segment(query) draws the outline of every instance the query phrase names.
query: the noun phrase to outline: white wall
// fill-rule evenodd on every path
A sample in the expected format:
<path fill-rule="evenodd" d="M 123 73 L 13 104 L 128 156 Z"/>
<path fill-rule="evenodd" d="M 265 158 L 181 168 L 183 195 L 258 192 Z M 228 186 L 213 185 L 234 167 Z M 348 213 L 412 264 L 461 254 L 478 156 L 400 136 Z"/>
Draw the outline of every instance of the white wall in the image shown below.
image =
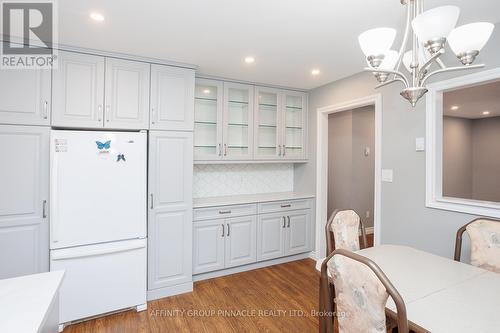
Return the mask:
<path fill-rule="evenodd" d="M 394 183 L 382 183 L 381 208 L 381 243 L 407 245 L 452 258 L 453 253 L 456 230 L 475 217 L 467 214 L 425 208 L 425 153 L 415 151 L 415 137 L 425 137 L 425 98 L 413 109 L 410 104 L 399 95 L 402 86 L 396 84 L 380 89 L 383 101 L 382 130 L 382 168 L 394 170 Z M 316 181 L 316 141 L 317 137 L 316 124 L 317 108 L 348 101 L 377 93 L 374 89 L 376 81 L 369 73 L 361 73 L 315 89 L 310 92 L 309 103 L 309 157 L 311 162 L 304 165 L 296 165 L 295 170 L 295 190 L 302 191 L 315 192 Z M 482 52 L 478 60 L 488 63 L 487 69 L 500 66 L 500 28 L 497 24 L 492 38 Z M 317 253 L 324 253 L 324 244 L 317 244 Z M 454 64 L 458 63 L 454 56 L 449 56 L 447 62 Z M 318 230 L 322 231 L 325 221 L 317 221 Z M 464 73 L 440 76 L 440 80 L 463 74 Z M 361 51 L 353 56 L 362 57 Z"/>
<path fill-rule="evenodd" d="M 293 191 L 294 185 L 294 168 L 292 164 L 288 163 L 279 163 L 275 164 L 202 164 L 194 166 L 193 183 L 193 198 L 221 196 L 283 192 Z"/>

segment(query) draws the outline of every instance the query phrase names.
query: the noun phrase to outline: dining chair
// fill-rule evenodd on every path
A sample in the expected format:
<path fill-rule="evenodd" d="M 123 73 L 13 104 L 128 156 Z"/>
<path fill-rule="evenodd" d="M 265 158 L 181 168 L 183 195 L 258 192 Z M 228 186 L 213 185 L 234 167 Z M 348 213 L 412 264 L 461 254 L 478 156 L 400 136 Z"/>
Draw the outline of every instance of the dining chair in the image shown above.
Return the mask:
<path fill-rule="evenodd" d="M 328 220 L 325 226 L 326 244 L 326 256 L 330 255 L 335 249 L 344 249 L 352 251 L 356 251 L 366 247 L 367 243 L 366 238 L 366 234 L 364 226 L 359 216 L 354 210 L 350 209 L 341 210 L 335 209 L 328 219 Z M 321 289 L 325 286 L 322 283 L 320 275 L 320 280 L 319 303 L 320 311 L 325 312 L 325 292 Z M 325 318 L 320 316 L 320 331 L 324 331 L 325 323 Z M 334 287 L 331 282 L 328 286 L 330 294 L 334 294 Z M 322 262 L 318 260 L 316 268 L 319 273 Z M 362 244 L 360 247 L 359 233 L 361 232 L 362 238 Z M 327 278 L 331 279 L 331 275 L 327 274 Z"/>
<path fill-rule="evenodd" d="M 471 252 L 470 250 L 471 264 L 473 265 L 493 272 L 500 273 L 500 220 L 482 217 L 474 220 L 461 227 L 457 232 L 456 237 L 454 259 L 459 262 L 461 258 L 462 242 L 462 236 L 466 230 L 469 236 L 471 244 Z"/>
<path fill-rule="evenodd" d="M 340 210 L 336 209 L 331 215 L 328 220 L 325 227 L 327 250 L 327 256 L 336 249 L 345 249 L 353 251 L 359 250 L 362 248 L 366 248 L 367 244 L 366 233 L 365 228 L 359 216 L 355 211 L 350 209 L 346 210 Z M 359 232 L 361 232 L 362 239 L 362 243 L 360 247 Z"/>
<path fill-rule="evenodd" d="M 397 327 L 399 333 L 409 333 L 409 328 L 405 303 L 399 293 L 376 263 L 365 257 L 344 249 L 336 249 L 323 262 L 321 268 L 322 284 L 331 284 L 326 272 L 330 271 L 335 288 L 335 295 L 331 295 L 329 286 L 324 285 L 322 289 L 325 293 L 324 297 L 326 304 L 327 313 L 331 315 L 326 322 L 325 333 L 333 333 L 335 325 L 335 317 L 337 320 L 339 333 L 377 332 L 392 331 L 386 321 L 385 308 L 389 295 L 393 299 L 397 310 Z M 336 313 L 332 312 L 334 301 L 336 305 Z"/>

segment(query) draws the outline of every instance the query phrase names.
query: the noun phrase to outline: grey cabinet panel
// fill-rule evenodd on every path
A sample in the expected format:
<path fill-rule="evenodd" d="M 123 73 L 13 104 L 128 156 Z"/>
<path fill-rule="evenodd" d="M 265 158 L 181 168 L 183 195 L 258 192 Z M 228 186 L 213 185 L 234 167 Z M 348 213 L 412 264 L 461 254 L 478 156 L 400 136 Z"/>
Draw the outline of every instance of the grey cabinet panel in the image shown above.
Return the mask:
<path fill-rule="evenodd" d="M 6 124 L 29 125 L 50 125 L 51 93 L 51 71 L 47 69 L 45 70 L 2 70 L 0 76 L 0 123 Z"/>
<path fill-rule="evenodd" d="M 149 131 L 149 208 L 148 231 L 148 290 L 171 286 L 192 281 L 192 173 L 193 157 L 192 144 L 193 136 L 191 132 L 169 132 Z"/>
<path fill-rule="evenodd" d="M 49 227 L 47 215 L 49 192 L 48 188 L 49 168 L 49 128 L 41 127 L 0 125 L 0 155 L 2 159 L 0 166 L 0 217 L 0 279 L 5 278 L 48 271 L 49 267 L 48 251 L 49 247 Z"/>

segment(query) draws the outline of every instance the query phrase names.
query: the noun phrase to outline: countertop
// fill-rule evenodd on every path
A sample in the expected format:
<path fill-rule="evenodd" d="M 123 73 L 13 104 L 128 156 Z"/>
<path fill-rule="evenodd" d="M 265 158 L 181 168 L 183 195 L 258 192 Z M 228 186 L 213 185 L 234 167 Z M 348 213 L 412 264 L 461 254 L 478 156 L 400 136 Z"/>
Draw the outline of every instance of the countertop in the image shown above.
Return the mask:
<path fill-rule="evenodd" d="M 64 275 L 64 271 L 56 271 L 0 280 L 0 332 L 38 332 L 45 322 L 47 315 L 55 296 L 58 295 L 58 291 Z"/>
<path fill-rule="evenodd" d="M 193 208 L 200 208 L 218 206 L 253 203 L 276 201 L 314 198 L 315 195 L 306 193 L 292 192 L 279 192 L 275 193 L 255 194 L 245 195 L 223 196 L 216 197 L 198 198 L 193 199 Z"/>

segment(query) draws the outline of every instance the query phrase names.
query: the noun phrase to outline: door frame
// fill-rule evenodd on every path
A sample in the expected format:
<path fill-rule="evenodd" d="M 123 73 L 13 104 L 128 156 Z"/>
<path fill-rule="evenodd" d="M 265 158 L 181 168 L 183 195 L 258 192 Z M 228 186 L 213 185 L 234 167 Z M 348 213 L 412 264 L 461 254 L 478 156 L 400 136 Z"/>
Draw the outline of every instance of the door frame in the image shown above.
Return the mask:
<path fill-rule="evenodd" d="M 374 105 L 375 109 L 375 167 L 374 196 L 374 244 L 379 246 L 381 237 L 381 174 L 382 166 L 381 162 L 382 148 L 382 94 L 376 94 L 319 108 L 317 110 L 317 140 L 316 169 L 317 174 L 316 181 L 316 221 L 320 221 L 316 225 L 316 256 L 323 257 L 326 250 L 326 242 L 324 232 L 324 227 L 327 221 L 328 177 L 328 116 L 331 114 L 350 110 L 370 105 Z"/>

